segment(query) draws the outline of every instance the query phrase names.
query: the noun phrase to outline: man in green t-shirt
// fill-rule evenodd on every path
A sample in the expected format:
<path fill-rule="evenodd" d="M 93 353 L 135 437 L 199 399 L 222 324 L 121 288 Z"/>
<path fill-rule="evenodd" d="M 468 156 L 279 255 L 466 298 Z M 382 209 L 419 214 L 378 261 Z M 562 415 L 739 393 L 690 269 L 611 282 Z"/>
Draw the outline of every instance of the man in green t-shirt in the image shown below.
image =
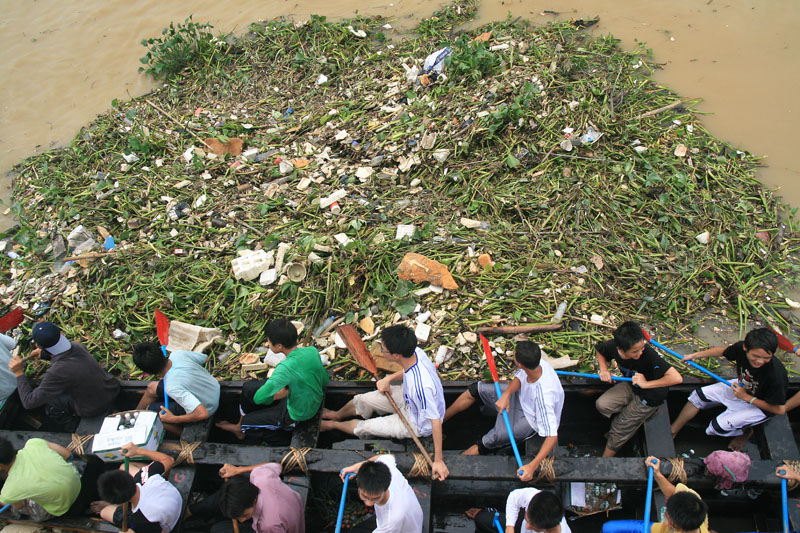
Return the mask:
<path fill-rule="evenodd" d="M 74 467 L 67 460 L 71 455 L 69 451 L 59 445 L 37 438 L 29 439 L 21 450 L 15 451 L 12 444 L 4 438 L 0 438 L 0 472 L 5 472 L 6 480 L 0 492 L 0 506 L 10 503 L 15 510 L 35 521 L 40 521 L 65 514 L 77 499 L 81 489 L 81 479 Z"/>
<path fill-rule="evenodd" d="M 239 418 L 237 423 L 226 421 L 217 422 L 216 426 L 223 430 L 230 431 L 240 439 L 244 439 L 248 431 L 260 432 L 277 429 L 292 430 L 296 424 L 314 417 L 321 406 L 329 377 L 322 363 L 318 350 L 314 347 L 297 347 L 297 330 L 287 318 L 272 320 L 265 328 L 269 347 L 273 352 L 285 354 L 286 359 L 278 363 L 271 377 L 266 380 L 255 380 L 243 384 Z"/>

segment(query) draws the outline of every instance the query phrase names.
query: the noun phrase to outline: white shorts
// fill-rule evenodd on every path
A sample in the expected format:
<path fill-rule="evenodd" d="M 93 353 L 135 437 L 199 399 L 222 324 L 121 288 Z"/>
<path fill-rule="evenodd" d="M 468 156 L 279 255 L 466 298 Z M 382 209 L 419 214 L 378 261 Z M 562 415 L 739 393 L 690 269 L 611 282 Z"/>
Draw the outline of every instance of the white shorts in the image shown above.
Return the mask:
<path fill-rule="evenodd" d="M 401 439 L 412 437 L 394 410 L 387 397 L 377 390 L 355 396 L 353 400 L 357 415 L 366 419 L 359 422 L 354 431 L 355 435 L 361 438 L 369 438 L 373 437 Z M 422 436 L 412 421 L 404 400 L 401 386 L 391 386 L 392 397 L 409 424 L 414 430 L 416 436 Z M 379 416 L 371 418 L 374 414 L 387 416 Z"/>
<path fill-rule="evenodd" d="M 706 434 L 727 437 L 732 437 L 744 434 L 742 428 L 749 428 L 764 422 L 768 417 L 761 409 L 735 397 L 732 388 L 723 383 L 716 383 L 693 391 L 688 400 L 699 410 L 721 405 L 725 406 L 726 410 L 711 421 L 706 430 Z"/>

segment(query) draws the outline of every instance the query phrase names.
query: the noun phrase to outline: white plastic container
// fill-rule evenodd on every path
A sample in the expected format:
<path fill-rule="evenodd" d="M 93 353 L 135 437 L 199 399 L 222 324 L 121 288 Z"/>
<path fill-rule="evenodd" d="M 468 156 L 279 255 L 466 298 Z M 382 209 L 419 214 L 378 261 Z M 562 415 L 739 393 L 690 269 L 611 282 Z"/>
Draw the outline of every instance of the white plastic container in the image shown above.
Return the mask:
<path fill-rule="evenodd" d="M 231 265 L 235 279 L 252 280 L 259 276 L 264 271 L 268 269 L 271 265 L 271 259 L 264 250 L 259 250 L 232 260 Z"/>
<path fill-rule="evenodd" d="M 286 359 L 286 356 L 282 353 L 276 353 L 269 349 L 263 359 L 263 362 L 271 366 L 276 367 L 278 364 Z"/>
<path fill-rule="evenodd" d="M 110 415 L 104 419 L 100 431 L 94 437 L 92 444 L 92 452 L 105 462 L 123 461 L 123 457 L 120 451 L 121 447 L 130 442 L 141 448 L 153 451 L 157 449 L 164 435 L 164 428 L 155 411 L 132 411 L 134 412 L 118 413 Z M 130 459 L 147 459 L 144 457 L 134 457 Z"/>

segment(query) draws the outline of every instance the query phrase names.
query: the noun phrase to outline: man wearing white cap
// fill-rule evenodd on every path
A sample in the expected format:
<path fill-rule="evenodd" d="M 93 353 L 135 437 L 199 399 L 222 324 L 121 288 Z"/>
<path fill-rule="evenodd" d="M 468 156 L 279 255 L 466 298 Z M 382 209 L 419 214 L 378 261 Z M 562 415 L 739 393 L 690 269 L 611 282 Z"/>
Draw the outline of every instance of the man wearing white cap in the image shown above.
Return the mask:
<path fill-rule="evenodd" d="M 32 335 L 37 348 L 29 354 L 34 358 L 43 358 L 52 362 L 37 388 L 33 386 L 24 373 L 22 361 L 18 356 L 13 357 L 9 363 L 8 368 L 16 376 L 18 393 L 24 409 L 32 409 L 45 405 L 45 413 L 52 424 L 60 431 L 75 431 L 80 417 L 100 416 L 109 412 L 120 390 L 120 385 L 116 378 L 104 370 L 81 343 L 69 341 L 62 333 L 58 326 L 50 322 L 39 322 L 34 325 Z"/>

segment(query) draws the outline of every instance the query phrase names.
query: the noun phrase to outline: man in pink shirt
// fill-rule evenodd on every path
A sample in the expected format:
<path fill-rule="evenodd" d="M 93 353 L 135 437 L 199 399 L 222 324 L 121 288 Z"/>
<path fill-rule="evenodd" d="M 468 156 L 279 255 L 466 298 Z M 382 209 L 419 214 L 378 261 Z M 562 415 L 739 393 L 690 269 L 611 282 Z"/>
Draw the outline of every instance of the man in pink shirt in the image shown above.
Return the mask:
<path fill-rule="evenodd" d="M 282 482 L 280 476 L 282 467 L 276 463 L 263 463 L 249 466 L 237 466 L 226 464 L 219 471 L 220 476 L 226 480 L 221 489 L 204 500 L 191 506 L 186 516 L 199 516 L 220 513 L 225 517 L 230 519 L 212 525 L 211 533 L 234 533 L 232 520 L 239 522 L 238 533 L 305 533 L 304 509 L 300 495 Z"/>

